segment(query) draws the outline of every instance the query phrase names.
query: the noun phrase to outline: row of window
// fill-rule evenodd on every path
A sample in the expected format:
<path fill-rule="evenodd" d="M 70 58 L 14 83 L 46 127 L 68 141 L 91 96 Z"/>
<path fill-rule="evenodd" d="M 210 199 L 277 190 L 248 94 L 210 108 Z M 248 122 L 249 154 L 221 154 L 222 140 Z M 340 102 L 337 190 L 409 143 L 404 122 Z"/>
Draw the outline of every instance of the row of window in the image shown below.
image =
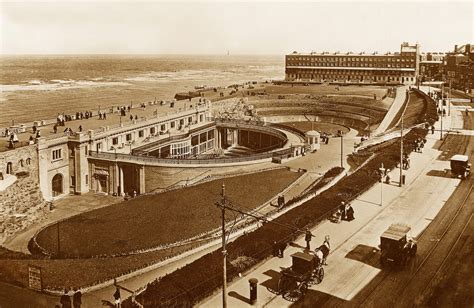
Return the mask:
<path fill-rule="evenodd" d="M 414 62 L 416 58 L 412 57 L 382 57 L 378 58 L 366 57 L 346 57 L 342 56 L 338 57 L 316 57 L 312 56 L 308 57 L 293 57 L 289 56 L 285 59 L 288 61 L 296 61 L 319 62 Z"/>
<path fill-rule="evenodd" d="M 290 62 L 286 64 L 288 65 L 286 66 L 305 66 L 328 67 L 377 67 L 382 68 L 389 67 L 387 68 L 393 67 L 402 68 L 406 67 L 407 68 L 414 67 L 414 64 L 402 63 L 391 64 L 385 63 L 378 63 L 374 64 L 370 63 L 314 63 L 294 62 Z"/>
<path fill-rule="evenodd" d="M 177 127 L 181 128 L 185 125 L 186 119 L 182 119 L 178 120 L 169 122 L 170 127 L 171 129 L 176 128 L 177 123 L 179 126 Z M 115 137 L 111 139 L 113 145 L 118 145 L 119 143 L 119 137 Z M 156 127 L 150 127 L 149 129 L 150 135 L 152 135 L 156 134 Z M 145 130 L 139 130 L 138 133 L 139 138 L 143 138 L 145 135 Z M 125 135 L 126 141 L 132 141 L 132 133 L 129 133 Z M 160 131 L 162 132 L 166 131 L 166 123 L 160 125 Z M 193 122 L 193 118 L 194 117 L 190 116 L 187 119 L 187 123 L 190 124 Z M 203 122 L 204 120 L 204 116 L 202 113 L 199 117 L 199 122 Z"/>
<path fill-rule="evenodd" d="M 384 76 L 391 75 L 395 76 L 402 75 L 410 75 L 409 72 L 391 71 L 382 71 L 378 72 L 376 71 L 354 70 L 328 70 L 324 69 L 304 70 L 293 69 L 295 70 L 287 70 L 287 75 L 302 74 L 317 74 L 340 75 L 354 75 L 359 76 L 357 75 L 374 76 Z"/>
<path fill-rule="evenodd" d="M 58 160 L 62 158 L 62 149 L 57 149 L 52 151 L 52 158 L 53 162 L 54 160 Z"/>
<path fill-rule="evenodd" d="M 301 74 L 295 74 L 287 76 L 291 79 L 298 79 L 319 80 L 323 80 L 346 81 L 344 80 L 351 81 L 351 80 L 358 81 L 356 80 L 365 81 L 363 80 L 384 81 L 386 80 L 391 81 L 398 81 L 407 82 L 409 81 L 414 82 L 414 77 L 387 76 L 357 76 L 325 75 Z"/>

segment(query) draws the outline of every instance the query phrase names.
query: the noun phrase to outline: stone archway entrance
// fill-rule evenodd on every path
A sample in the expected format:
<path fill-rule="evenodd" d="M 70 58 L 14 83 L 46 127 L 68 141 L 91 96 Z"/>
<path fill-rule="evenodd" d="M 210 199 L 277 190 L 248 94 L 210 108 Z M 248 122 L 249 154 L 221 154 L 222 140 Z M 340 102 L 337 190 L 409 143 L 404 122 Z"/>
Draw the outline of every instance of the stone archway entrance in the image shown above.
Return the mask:
<path fill-rule="evenodd" d="M 63 192 L 63 178 L 62 174 L 57 174 L 53 177 L 52 182 L 52 196 L 55 197 L 61 195 Z"/>

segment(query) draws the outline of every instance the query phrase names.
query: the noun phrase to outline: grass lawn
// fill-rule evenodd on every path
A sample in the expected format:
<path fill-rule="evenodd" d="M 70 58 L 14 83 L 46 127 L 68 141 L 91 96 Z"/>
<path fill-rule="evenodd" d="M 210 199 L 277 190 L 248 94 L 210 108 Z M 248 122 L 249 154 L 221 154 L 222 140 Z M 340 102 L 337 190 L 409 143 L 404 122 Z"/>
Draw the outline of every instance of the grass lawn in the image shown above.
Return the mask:
<path fill-rule="evenodd" d="M 404 127 L 408 127 L 419 123 L 418 117 L 423 111 L 425 107 L 426 103 L 421 95 L 411 91 L 410 95 L 410 99 L 406 108 L 403 119 L 404 123 Z M 395 127 L 403 112 L 403 108 L 401 108 L 388 127 L 388 129 Z"/>
<path fill-rule="evenodd" d="M 224 182 L 226 189 L 226 196 L 249 209 L 255 208 L 277 194 L 298 178 L 301 174 L 281 169 L 221 179 L 182 189 L 155 195 L 147 195 L 74 216 L 60 223 L 59 229 L 60 237 L 61 257 L 87 257 L 99 255 L 108 255 L 129 252 L 152 247 L 185 239 L 213 229 L 220 225 L 220 211 L 214 203 L 220 200 L 221 187 Z M 37 238 L 38 243 L 53 254 L 57 251 L 57 225 L 53 225 L 40 232 Z M 229 213 L 228 220 L 233 217 Z"/>
<path fill-rule="evenodd" d="M 65 287 L 84 287 L 92 284 L 110 279 L 157 262 L 167 257 L 181 253 L 197 245 L 195 244 L 188 244 L 180 247 L 166 249 L 159 251 L 127 256 L 81 259 L 31 259 L 31 256 L 16 256 L 11 252 L 8 253 L 12 259 L 0 259 L 0 279 L 6 282 L 24 287 L 28 287 L 28 265 L 33 265 L 41 268 L 43 287 L 51 289 L 62 289 Z"/>
<path fill-rule="evenodd" d="M 342 130 L 344 134 L 348 133 L 350 130 L 346 127 L 344 126 L 331 123 L 319 122 L 315 122 L 306 121 L 302 122 L 283 122 L 278 124 L 280 124 L 292 127 L 304 133 L 308 131 L 313 129 L 317 131 L 324 132 L 331 134 L 337 134 L 338 130 Z"/>

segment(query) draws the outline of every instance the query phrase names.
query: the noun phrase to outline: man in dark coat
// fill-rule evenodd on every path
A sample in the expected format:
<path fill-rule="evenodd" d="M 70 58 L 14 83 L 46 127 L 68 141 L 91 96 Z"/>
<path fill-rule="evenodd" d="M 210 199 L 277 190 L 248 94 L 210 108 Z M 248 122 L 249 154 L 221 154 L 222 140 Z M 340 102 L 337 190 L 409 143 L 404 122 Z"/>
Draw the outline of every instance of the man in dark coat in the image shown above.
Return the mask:
<path fill-rule="evenodd" d="M 76 308 L 80 308 L 82 303 L 82 294 L 80 290 L 75 289 L 76 292 L 74 293 L 73 298 L 73 307 Z"/>
<path fill-rule="evenodd" d="M 69 290 L 67 289 L 65 289 L 64 293 L 60 298 L 60 303 L 62 308 L 71 308 L 71 299 L 69 295 L 68 294 Z"/>
<path fill-rule="evenodd" d="M 313 236 L 309 229 L 310 228 L 307 228 L 305 233 L 306 249 L 309 250 L 310 250 L 310 244 L 312 236 Z"/>

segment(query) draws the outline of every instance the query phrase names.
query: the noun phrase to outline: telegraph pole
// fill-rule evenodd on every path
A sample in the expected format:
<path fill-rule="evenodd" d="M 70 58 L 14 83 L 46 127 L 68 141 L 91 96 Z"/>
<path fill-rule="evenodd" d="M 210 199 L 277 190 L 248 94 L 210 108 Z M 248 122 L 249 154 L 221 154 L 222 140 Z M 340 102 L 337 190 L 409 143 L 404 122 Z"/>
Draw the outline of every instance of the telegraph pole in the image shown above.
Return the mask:
<path fill-rule="evenodd" d="M 403 131 L 403 120 L 404 112 L 402 113 L 401 122 L 401 130 L 400 147 L 400 174 L 399 183 L 399 187 L 402 187 L 403 169 Z"/>
<path fill-rule="evenodd" d="M 441 109 L 440 119 L 441 117 L 440 124 L 440 140 L 443 140 L 443 115 L 444 109 L 443 102 L 444 98 L 443 87 L 443 83 L 441 86 L 441 97 L 440 101 Z"/>
<path fill-rule="evenodd" d="M 380 206 L 383 206 L 383 187 L 384 175 L 386 170 L 383 165 L 383 162 L 381 165 L 381 168 L 379 168 L 380 172 L 380 176 L 381 188 L 380 192 L 381 194 L 381 202 Z"/>
<path fill-rule="evenodd" d="M 451 82 L 452 81 L 450 77 L 449 79 L 449 93 L 448 108 L 448 116 L 450 116 L 450 108 L 452 96 L 451 97 L 452 93 Z"/>
<path fill-rule="evenodd" d="M 343 133 L 341 129 L 340 133 L 341 141 L 341 168 L 344 168 L 343 157 Z"/>
<path fill-rule="evenodd" d="M 221 196 L 222 196 L 221 203 L 216 204 L 221 208 L 222 228 L 222 242 L 223 264 L 223 282 L 222 303 L 222 307 L 225 308 L 227 307 L 227 296 L 226 291 L 227 287 L 226 282 L 227 277 L 226 272 L 226 261 L 227 257 L 226 244 L 225 220 L 225 207 L 226 209 L 225 202 L 226 204 L 225 195 L 225 186 L 223 183 L 222 187 L 222 191 Z"/>

